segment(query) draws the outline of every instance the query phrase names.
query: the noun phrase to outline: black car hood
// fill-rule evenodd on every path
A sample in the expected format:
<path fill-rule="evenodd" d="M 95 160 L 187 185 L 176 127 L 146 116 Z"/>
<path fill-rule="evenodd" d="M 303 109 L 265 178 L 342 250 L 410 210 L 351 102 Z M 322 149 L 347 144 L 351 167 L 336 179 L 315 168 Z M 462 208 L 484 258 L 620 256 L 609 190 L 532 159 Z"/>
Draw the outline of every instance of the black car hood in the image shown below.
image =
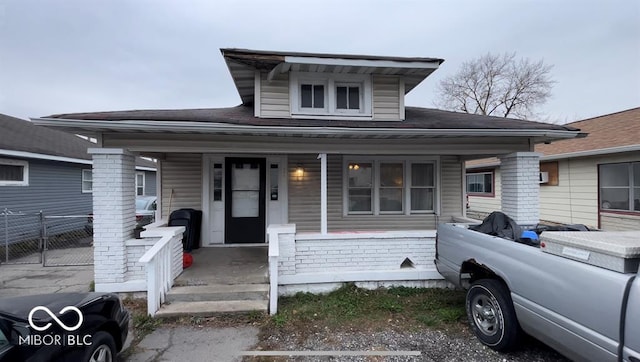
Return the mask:
<path fill-rule="evenodd" d="M 0 298 L 0 313 L 8 314 L 21 320 L 26 321 L 31 310 L 38 306 L 44 306 L 56 314 L 65 307 L 70 306 L 80 307 L 93 300 L 100 299 L 106 294 L 103 293 L 57 293 L 53 294 L 47 294 L 27 296 L 7 298 Z"/>

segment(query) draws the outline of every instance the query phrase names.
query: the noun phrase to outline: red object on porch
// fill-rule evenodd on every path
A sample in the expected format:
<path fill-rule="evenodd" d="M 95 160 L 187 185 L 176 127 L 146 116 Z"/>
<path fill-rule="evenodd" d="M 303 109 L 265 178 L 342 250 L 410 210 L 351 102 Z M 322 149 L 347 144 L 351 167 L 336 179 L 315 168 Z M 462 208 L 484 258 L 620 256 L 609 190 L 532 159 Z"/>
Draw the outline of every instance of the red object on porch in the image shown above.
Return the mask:
<path fill-rule="evenodd" d="M 184 252 L 183 255 L 183 269 L 185 269 L 189 267 L 193 264 L 193 258 L 191 254 Z"/>

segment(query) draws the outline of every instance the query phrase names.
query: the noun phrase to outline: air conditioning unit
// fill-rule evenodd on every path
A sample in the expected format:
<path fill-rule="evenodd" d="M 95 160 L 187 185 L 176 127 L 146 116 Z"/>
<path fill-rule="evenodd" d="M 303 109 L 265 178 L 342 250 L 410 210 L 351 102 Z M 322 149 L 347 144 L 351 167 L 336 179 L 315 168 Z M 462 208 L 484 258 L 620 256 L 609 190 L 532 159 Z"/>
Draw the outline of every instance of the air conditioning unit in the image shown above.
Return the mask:
<path fill-rule="evenodd" d="M 540 172 L 539 175 L 539 183 L 541 184 L 548 183 L 549 181 L 549 176 L 548 172 Z"/>

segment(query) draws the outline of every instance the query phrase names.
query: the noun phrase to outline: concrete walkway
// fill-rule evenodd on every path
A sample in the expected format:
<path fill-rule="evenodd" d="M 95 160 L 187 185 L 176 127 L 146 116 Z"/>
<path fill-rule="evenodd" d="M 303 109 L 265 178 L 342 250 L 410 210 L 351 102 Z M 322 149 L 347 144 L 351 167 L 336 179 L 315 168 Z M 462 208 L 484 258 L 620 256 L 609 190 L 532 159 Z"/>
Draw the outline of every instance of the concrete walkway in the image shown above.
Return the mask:
<path fill-rule="evenodd" d="M 251 349 L 258 341 L 259 330 L 253 327 L 227 328 L 161 327 L 143 339 L 125 361 L 132 362 L 173 361 L 202 361 L 233 362 L 242 360 L 240 353 Z"/>
<path fill-rule="evenodd" d="M 16 265 L 8 264 L 0 264 L 0 297 L 9 297 L 50 293 L 79 292 L 85 292 L 89 291 L 94 274 L 92 265 L 84 266 L 44 267 L 39 264 L 20 264 Z"/>

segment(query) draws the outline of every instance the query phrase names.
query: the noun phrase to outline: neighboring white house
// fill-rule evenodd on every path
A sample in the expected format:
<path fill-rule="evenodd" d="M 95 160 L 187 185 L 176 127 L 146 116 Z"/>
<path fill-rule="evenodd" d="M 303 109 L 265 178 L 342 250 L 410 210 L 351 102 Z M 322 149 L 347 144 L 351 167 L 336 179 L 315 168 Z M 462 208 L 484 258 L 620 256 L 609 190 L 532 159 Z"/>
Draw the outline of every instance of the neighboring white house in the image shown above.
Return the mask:
<path fill-rule="evenodd" d="M 540 166 L 540 220 L 562 223 L 578 223 L 607 230 L 640 230 L 640 107 L 628 110 L 571 123 L 567 125 L 588 133 L 587 137 L 536 145 L 535 151 L 541 153 Z M 467 190 L 469 197 L 469 216 L 480 218 L 493 211 L 500 210 L 500 197 L 502 193 L 500 162 L 495 158 L 467 162 Z"/>
<path fill-rule="evenodd" d="M 145 155 L 159 159 L 159 217 L 166 219 L 172 210 L 185 207 L 203 210 L 203 247 L 269 242 L 272 295 L 345 282 L 387 282 L 411 284 L 442 280 L 434 267 L 436 224 L 465 217 L 464 160 L 497 156 L 512 168 L 514 175 L 504 180 L 503 208 L 521 223 L 538 222 L 538 155 L 532 152 L 534 144 L 581 136 L 580 131 L 571 127 L 405 106 L 405 96 L 441 65 L 443 59 L 282 52 L 221 49 L 242 101 L 241 106 L 214 109 L 150 110 L 64 114 L 32 119 L 36 124 L 97 137 L 101 142 L 94 151 L 95 276 L 96 290 L 145 290 L 149 286 L 134 249 L 141 243 L 132 241 L 133 154 Z M 164 227 L 147 234 L 153 252 L 176 247 L 174 234 L 160 236 Z M 179 252 L 173 249 L 173 275 L 180 272 Z"/>

